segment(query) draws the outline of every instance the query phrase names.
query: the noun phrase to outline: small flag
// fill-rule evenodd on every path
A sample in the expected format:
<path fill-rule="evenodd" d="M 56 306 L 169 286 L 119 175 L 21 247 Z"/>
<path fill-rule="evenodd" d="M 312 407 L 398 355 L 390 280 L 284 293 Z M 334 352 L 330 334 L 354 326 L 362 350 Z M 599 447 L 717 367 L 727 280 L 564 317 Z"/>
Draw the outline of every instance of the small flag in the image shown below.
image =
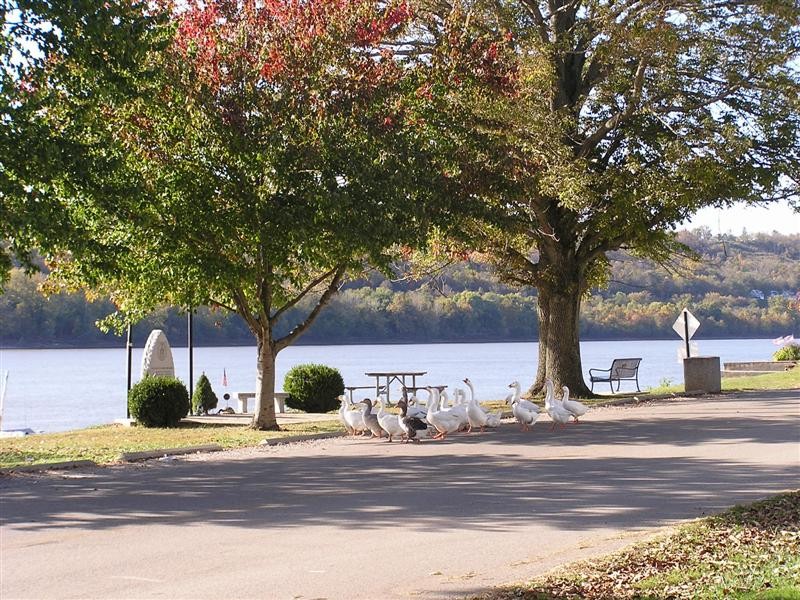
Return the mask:
<path fill-rule="evenodd" d="M 227 376 L 226 371 L 224 367 L 223 371 L 222 386 L 227 388 L 228 384 Z"/>

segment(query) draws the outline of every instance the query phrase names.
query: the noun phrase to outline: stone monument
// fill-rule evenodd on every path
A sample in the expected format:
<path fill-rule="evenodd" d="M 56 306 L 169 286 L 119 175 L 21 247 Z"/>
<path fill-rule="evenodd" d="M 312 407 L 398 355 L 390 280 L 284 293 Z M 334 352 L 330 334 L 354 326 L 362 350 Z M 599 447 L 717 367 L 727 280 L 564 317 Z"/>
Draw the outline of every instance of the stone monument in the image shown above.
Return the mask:
<path fill-rule="evenodd" d="M 165 333 L 161 330 L 156 329 L 151 332 L 148 338 L 143 351 L 141 377 L 150 376 L 162 376 L 175 377 L 175 372 L 173 358 L 171 350 Z"/>

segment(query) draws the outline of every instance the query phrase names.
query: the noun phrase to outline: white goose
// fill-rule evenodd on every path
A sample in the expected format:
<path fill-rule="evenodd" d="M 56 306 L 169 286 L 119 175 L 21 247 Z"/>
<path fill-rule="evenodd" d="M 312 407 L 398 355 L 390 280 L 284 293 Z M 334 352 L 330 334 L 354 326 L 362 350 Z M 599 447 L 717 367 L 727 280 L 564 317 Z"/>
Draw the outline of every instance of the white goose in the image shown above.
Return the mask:
<path fill-rule="evenodd" d="M 539 412 L 531 411 L 524 407 L 518 399 L 514 399 L 511 406 L 512 409 L 512 413 L 521 426 L 523 431 L 528 431 L 533 424 L 535 423 L 539 416 Z"/>
<path fill-rule="evenodd" d="M 388 441 L 393 442 L 392 437 L 396 435 L 400 436 L 406 433 L 400 423 L 400 415 L 392 414 L 385 411 L 383 400 L 379 398 L 375 400 L 379 407 L 377 417 L 379 425 L 388 435 Z"/>
<path fill-rule="evenodd" d="M 340 417 L 350 435 L 356 435 L 356 433 L 363 432 L 366 428 L 364 422 L 362 411 L 349 410 L 351 405 L 345 396 L 341 396 L 342 405 L 340 409 Z"/>
<path fill-rule="evenodd" d="M 572 416 L 570 412 L 565 409 L 554 397 L 554 386 L 553 382 L 549 377 L 545 381 L 546 390 L 545 401 L 545 408 L 553 423 L 551 431 L 555 430 L 556 425 L 560 425 L 564 426 Z"/>
<path fill-rule="evenodd" d="M 347 402 L 345 396 L 340 396 L 339 398 L 341 405 L 340 404 L 339 414 L 340 420 L 344 426 L 346 430 L 349 435 L 354 435 L 355 429 L 348 420 L 346 414 L 348 412 L 347 407 Z"/>
<path fill-rule="evenodd" d="M 467 407 L 467 414 L 469 425 L 467 433 L 471 432 L 473 427 L 479 427 L 481 431 L 485 431 L 485 427 L 497 427 L 500 423 L 502 412 L 488 413 L 476 402 L 474 391 L 474 387 L 469 378 L 463 380 L 470 390 L 470 396 Z"/>
<path fill-rule="evenodd" d="M 508 387 L 514 389 L 514 392 L 510 395 L 506 397 L 505 401 L 510 404 L 516 402 L 523 408 L 528 411 L 538 413 L 540 412 L 540 407 L 534 403 L 524 399 L 521 399 L 521 384 L 517 381 L 513 381 Z"/>
<path fill-rule="evenodd" d="M 412 395 L 410 399 L 407 403 L 407 416 L 413 418 L 426 419 L 427 407 L 431 402 L 431 392 L 426 389 L 428 393 L 428 398 L 425 404 L 426 408 L 422 408 L 416 395 Z"/>
<path fill-rule="evenodd" d="M 432 392 L 432 401 L 429 405 L 426 417 L 427 422 L 439 432 L 432 439 L 445 439 L 448 433 L 452 433 L 459 430 L 461 426 L 461 421 L 459 417 L 448 412 L 439 410 L 440 394 L 438 389 L 428 387 Z"/>
<path fill-rule="evenodd" d="M 562 397 L 560 401 L 561 405 L 572 415 L 575 423 L 578 423 L 578 418 L 587 413 L 589 407 L 578 401 L 569 399 L 569 388 L 566 386 L 562 386 Z"/>
<path fill-rule="evenodd" d="M 433 388 L 438 391 L 438 407 L 437 411 L 457 417 L 460 422 L 460 428 L 466 429 L 467 425 L 466 406 L 451 401 L 446 390 L 437 388 Z M 458 400 L 458 396 L 456 394 L 456 400 Z"/>

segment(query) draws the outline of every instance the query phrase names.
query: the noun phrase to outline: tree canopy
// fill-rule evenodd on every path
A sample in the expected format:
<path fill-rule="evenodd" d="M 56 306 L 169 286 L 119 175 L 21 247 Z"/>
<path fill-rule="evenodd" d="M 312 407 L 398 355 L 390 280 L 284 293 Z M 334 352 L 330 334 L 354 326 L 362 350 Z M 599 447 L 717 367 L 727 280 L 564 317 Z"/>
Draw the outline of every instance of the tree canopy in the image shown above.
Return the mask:
<path fill-rule="evenodd" d="M 4 3 L 0 148 L 2 233 L 18 256 L 37 245 L 47 254 L 60 281 L 108 291 L 126 319 L 142 315 L 163 301 L 187 308 L 206 304 L 240 313 L 260 347 L 256 427 L 273 427 L 274 357 L 313 323 L 349 273 L 367 262 L 386 268 L 399 248 L 406 255 L 429 237 L 452 257 L 474 249 L 488 257 L 506 282 L 537 288 L 540 344 L 536 388 L 547 376 L 584 394 L 577 324 L 584 295 L 609 278 L 608 252 L 620 249 L 661 261 L 678 247 L 672 233 L 677 224 L 702 206 L 798 198 L 800 104 L 800 7 L 792 0 L 693 0 L 677 2 L 646 0 L 513 0 L 506 3 L 348 0 L 74 1 L 19 0 Z M 303 305 L 309 309 L 287 333 L 276 334 L 276 323 Z"/>
<path fill-rule="evenodd" d="M 39 227 L 58 280 L 108 291 L 125 319 L 138 318 L 163 301 L 187 308 L 204 305 L 227 308 L 240 314 L 257 340 L 259 372 L 255 427 L 276 427 L 272 402 L 275 356 L 305 330 L 339 288 L 348 271 L 366 263 L 387 267 L 395 247 L 421 245 L 432 225 L 445 221 L 457 199 L 447 160 L 457 140 L 438 134 L 424 117 L 432 100 L 415 70 L 403 68 L 383 43 L 404 35 L 412 13 L 407 2 L 376 3 L 363 0 L 313 0 L 309 2 L 144 2 L 120 0 L 99 5 L 19 3 L 19 20 L 35 31 L 44 21 L 60 32 L 53 46 L 40 45 L 43 58 L 31 60 L 21 69 L 9 103 L 18 154 L 11 160 L 19 186 L 8 197 L 34 207 L 40 197 L 57 207 L 60 226 L 55 232 Z M 277 337 L 275 323 L 300 302 L 312 299 L 309 309 L 289 331 Z M 28 154 L 25 170 L 17 164 Z"/>
<path fill-rule="evenodd" d="M 517 46 L 519 70 L 514 95 L 499 98 L 490 109 L 504 128 L 511 158 L 503 167 L 507 186 L 486 200 L 498 209 L 500 217 L 468 223 L 463 232 L 467 245 L 487 252 L 505 281 L 538 288 L 540 335 L 536 390 L 548 376 L 580 393 L 588 392 L 582 379 L 577 324 L 582 300 L 591 288 L 606 281 L 609 273 L 607 253 L 621 248 L 663 262 L 678 246 L 672 233 L 678 224 L 703 206 L 725 206 L 737 201 L 767 202 L 786 197 L 797 204 L 800 167 L 800 7 L 792 0 L 769 2 L 722 0 L 663 1 L 549 0 L 519 0 L 504 4 L 483 21 L 499 40 L 511 34 Z"/>

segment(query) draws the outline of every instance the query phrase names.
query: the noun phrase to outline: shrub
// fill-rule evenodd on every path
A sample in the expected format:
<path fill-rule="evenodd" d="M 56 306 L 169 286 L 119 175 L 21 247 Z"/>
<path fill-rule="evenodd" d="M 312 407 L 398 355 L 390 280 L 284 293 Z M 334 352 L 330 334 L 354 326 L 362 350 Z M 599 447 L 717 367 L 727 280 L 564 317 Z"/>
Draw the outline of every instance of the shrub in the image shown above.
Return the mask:
<path fill-rule="evenodd" d="M 144 379 L 132 387 L 128 395 L 128 404 L 130 415 L 145 427 L 176 427 L 181 419 L 188 414 L 190 406 L 188 391 L 182 382 L 174 377 L 152 376 Z"/>
<path fill-rule="evenodd" d="M 800 345 L 796 344 L 789 344 L 777 350 L 773 355 L 773 361 L 783 361 L 800 360 Z"/>
<path fill-rule="evenodd" d="M 192 410 L 194 414 L 208 414 L 208 411 L 216 407 L 218 403 L 218 399 L 212 388 L 207 376 L 203 373 L 199 378 L 196 384 L 192 398 Z"/>
<path fill-rule="evenodd" d="M 337 398 L 344 393 L 344 383 L 341 375 L 338 370 L 324 365 L 314 364 L 306 364 L 293 367 L 287 374 L 284 381 L 284 391 L 290 395 L 285 401 L 289 407 L 307 412 L 315 412 L 322 413 L 327 412 L 339 406 Z"/>

